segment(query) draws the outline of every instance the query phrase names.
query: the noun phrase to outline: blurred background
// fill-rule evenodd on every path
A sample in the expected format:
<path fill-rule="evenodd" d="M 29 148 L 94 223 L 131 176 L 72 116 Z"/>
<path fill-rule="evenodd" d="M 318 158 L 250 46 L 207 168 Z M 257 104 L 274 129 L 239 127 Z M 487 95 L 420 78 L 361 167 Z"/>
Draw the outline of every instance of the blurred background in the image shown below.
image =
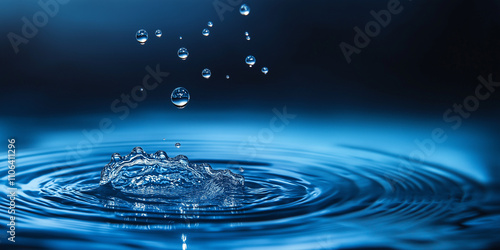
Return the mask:
<path fill-rule="evenodd" d="M 0 134 L 3 139 L 16 137 L 19 151 L 52 147 L 73 153 L 83 141 L 100 143 L 141 138 L 167 141 L 164 151 L 172 150 L 174 142 L 190 139 L 222 139 L 262 145 L 285 144 L 309 150 L 319 150 L 338 145 L 348 145 L 375 149 L 407 157 L 416 150 L 424 153 L 423 161 L 437 163 L 458 170 L 486 183 L 495 184 L 500 177 L 498 151 L 500 135 L 500 89 L 476 103 L 467 96 L 474 96 L 480 83 L 478 77 L 500 81 L 500 15 L 500 1 L 364 1 L 244 1 L 251 6 L 251 14 L 243 17 L 239 12 L 240 1 L 153 1 L 101 1 L 95 0 L 47 1 L 51 6 L 25 0 L 1 0 L 0 5 L 0 49 L 1 98 Z M 388 3 L 399 8 L 383 28 L 347 60 L 339 45 L 343 42 L 355 47 L 356 26 L 365 31 L 365 26 L 377 19 L 370 13 L 388 10 Z M 141 98 L 126 106 L 121 95 L 133 96 L 148 72 L 147 67 L 169 73 L 155 89 L 141 91 Z M 172 90 L 181 85 L 191 93 L 191 100 L 184 109 L 178 109 L 169 101 Z M 273 132 L 272 136 L 263 134 L 273 118 L 287 112 L 290 118 L 283 130 Z M 442 129 L 448 139 L 444 142 L 422 148 L 419 143 L 431 138 L 434 129 Z M 454 104 L 464 105 L 464 100 L 472 100 L 473 110 L 463 115 L 454 110 Z M 146 44 L 141 46 L 134 37 L 138 29 L 144 29 L 150 34 Z M 189 49 L 189 57 L 184 62 L 175 55 L 180 46 Z M 110 133 L 98 132 L 103 118 L 113 129 Z M 243 61 L 248 54 L 256 57 L 256 64 L 251 68 Z M 208 21 L 214 22 L 208 38 L 201 35 Z M 208 67 L 212 73 L 210 79 L 202 78 L 201 71 Z M 93 146 L 78 153 L 80 157 L 93 154 Z M 35 25 L 36 31 L 25 28 L 27 21 Z M 153 36 L 156 29 L 162 29 L 162 38 Z M 266 76 L 259 70 L 263 67 L 270 68 Z M 244 39 L 247 30 L 252 40 Z M 480 93 L 489 93 L 485 86 Z"/>

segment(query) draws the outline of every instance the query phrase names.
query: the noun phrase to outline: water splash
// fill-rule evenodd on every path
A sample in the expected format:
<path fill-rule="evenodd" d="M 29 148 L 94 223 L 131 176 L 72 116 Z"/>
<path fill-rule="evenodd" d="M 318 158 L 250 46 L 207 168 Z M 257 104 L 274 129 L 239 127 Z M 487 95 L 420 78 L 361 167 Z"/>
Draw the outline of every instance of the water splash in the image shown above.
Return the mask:
<path fill-rule="evenodd" d="M 135 147 L 131 153 L 123 157 L 116 153 L 112 155 L 111 160 L 101 171 L 100 186 L 110 185 L 111 187 L 124 193 L 136 195 L 146 195 L 166 197 L 186 197 L 204 200 L 216 198 L 243 188 L 244 184 L 244 177 L 233 173 L 229 170 L 215 170 L 207 163 L 198 164 L 190 163 L 188 158 L 183 155 L 179 155 L 173 158 L 168 157 L 166 153 L 160 150 L 153 154 L 147 154 L 141 147 Z"/>

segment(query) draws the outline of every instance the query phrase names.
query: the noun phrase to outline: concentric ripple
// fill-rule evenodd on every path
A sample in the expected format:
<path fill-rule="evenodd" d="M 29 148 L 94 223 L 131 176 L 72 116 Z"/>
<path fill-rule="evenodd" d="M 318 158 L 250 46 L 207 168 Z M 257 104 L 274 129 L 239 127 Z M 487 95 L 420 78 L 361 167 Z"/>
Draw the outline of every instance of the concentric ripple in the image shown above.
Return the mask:
<path fill-rule="evenodd" d="M 67 158 L 64 153 L 54 151 L 44 152 L 36 151 L 18 156 L 18 216 L 24 232 L 19 238 L 36 239 L 55 250 L 64 246 L 55 244 L 61 240 L 78 242 L 83 247 L 120 245 L 124 248 L 170 246 L 185 244 L 192 249 L 268 248 L 280 246 L 297 249 L 323 249 L 374 246 L 392 248 L 432 247 L 437 248 L 470 248 L 487 247 L 490 243 L 492 225 L 496 220 L 479 223 L 481 217 L 498 218 L 481 210 L 484 190 L 474 181 L 440 166 L 412 163 L 410 168 L 402 167 L 401 158 L 372 150 L 348 147 L 332 148 L 330 153 L 308 152 L 286 148 L 268 148 L 255 157 L 243 156 L 237 152 L 235 144 L 228 142 L 204 142 L 195 141 L 186 143 L 182 153 L 195 163 L 208 163 L 215 169 L 229 169 L 244 176 L 245 185 L 242 193 L 231 193 L 218 205 L 198 203 L 185 195 L 166 199 L 150 196 L 132 195 L 99 185 L 101 170 L 113 152 L 126 152 L 137 145 L 153 151 L 163 150 L 164 144 L 153 142 L 108 144 L 96 149 L 99 154 L 79 160 Z M 24 247 L 34 241 L 24 240 Z M 8 202 L 3 197 L 2 206 Z"/>

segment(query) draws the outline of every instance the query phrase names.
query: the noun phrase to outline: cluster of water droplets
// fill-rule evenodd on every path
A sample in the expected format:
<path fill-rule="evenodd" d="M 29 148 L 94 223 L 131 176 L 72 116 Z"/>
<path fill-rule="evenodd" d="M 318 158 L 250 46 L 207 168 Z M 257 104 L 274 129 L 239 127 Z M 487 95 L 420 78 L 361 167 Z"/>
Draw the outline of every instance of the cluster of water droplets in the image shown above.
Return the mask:
<path fill-rule="evenodd" d="M 171 101 L 177 108 L 181 109 L 185 107 L 189 101 L 190 97 L 189 93 L 186 89 L 182 87 L 178 87 L 172 91 L 171 96 Z M 136 32 L 136 39 L 142 46 L 146 43 L 148 39 L 148 35 L 147 30 L 141 29 Z M 183 61 L 187 60 L 189 53 L 188 49 L 184 47 L 180 47 L 177 52 L 177 56 Z M 242 4 L 239 9 L 240 14 L 247 17 L 250 13 L 250 7 L 246 4 Z M 250 67 L 254 66 L 256 62 L 256 58 L 252 55 L 248 55 L 245 59 L 245 63 Z M 210 20 L 207 24 L 208 28 L 203 28 L 202 33 L 203 36 L 208 37 L 210 34 L 210 29 L 215 25 Z M 208 68 L 202 69 L 202 78 L 209 79 L 212 75 L 212 71 Z M 163 34 L 160 29 L 156 29 L 155 34 L 156 37 L 161 38 Z M 263 67 L 260 71 L 264 74 L 267 74 L 269 71 L 267 67 Z M 251 40 L 248 30 L 244 34 L 247 41 Z M 230 75 L 226 75 L 226 79 L 230 79 Z M 182 35 L 178 38 L 182 41 Z"/>

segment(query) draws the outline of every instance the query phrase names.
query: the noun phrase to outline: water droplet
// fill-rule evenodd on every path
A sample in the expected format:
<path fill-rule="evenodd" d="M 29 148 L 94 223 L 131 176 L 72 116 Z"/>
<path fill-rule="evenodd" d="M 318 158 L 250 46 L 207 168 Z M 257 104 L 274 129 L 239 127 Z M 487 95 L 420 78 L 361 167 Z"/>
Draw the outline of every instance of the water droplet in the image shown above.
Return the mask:
<path fill-rule="evenodd" d="M 245 32 L 245 36 L 249 36 L 249 33 L 247 32 Z"/>
<path fill-rule="evenodd" d="M 250 40 L 251 39 L 250 36 L 246 36 L 246 40 Z"/>
<path fill-rule="evenodd" d="M 228 75 L 226 75 L 226 79 L 229 79 L 231 77 Z"/>
<path fill-rule="evenodd" d="M 241 166 L 239 169 L 240 172 L 244 172 L 244 170 Z"/>
<path fill-rule="evenodd" d="M 140 88 L 141 93 L 143 91 L 145 90 L 142 88 Z"/>
<path fill-rule="evenodd" d="M 182 59 L 182 60 L 186 60 L 189 54 L 187 49 L 183 47 L 179 48 L 179 49 L 177 53 L 178 57 Z"/>
<path fill-rule="evenodd" d="M 205 28 L 205 30 L 204 28 L 202 32 L 203 36 L 209 36 L 209 32 L 210 33 L 208 29 Z"/>
<path fill-rule="evenodd" d="M 179 143 L 175 143 L 175 146 L 176 148 L 180 148 L 181 144 Z"/>
<path fill-rule="evenodd" d="M 262 73 L 267 74 L 268 72 L 268 68 L 267 67 L 263 67 L 261 70 Z"/>
<path fill-rule="evenodd" d="M 207 25 L 209 26 L 207 27 L 213 27 L 213 24 L 210 20 Z"/>
<path fill-rule="evenodd" d="M 167 139 L 163 138 L 163 142 L 164 141 Z"/>
<path fill-rule="evenodd" d="M 256 60 L 254 56 L 250 55 L 248 56 L 247 56 L 245 60 L 246 64 L 250 65 L 248 66 L 251 67 L 255 64 Z"/>
<path fill-rule="evenodd" d="M 245 16 L 249 14 L 250 12 L 250 7 L 248 5 L 244 4 L 242 5 L 241 5 L 240 9 L 240 13 L 241 15 L 245 15 Z"/>
<path fill-rule="evenodd" d="M 155 155 L 157 159 L 166 159 L 168 158 L 168 154 L 167 156 L 166 152 L 160 150 L 156 152 Z"/>
<path fill-rule="evenodd" d="M 211 75 L 211 71 L 207 68 L 205 68 L 202 72 L 202 76 L 207 79 L 209 79 Z"/>
<path fill-rule="evenodd" d="M 116 161 L 120 161 L 121 159 L 121 155 L 118 153 L 114 153 L 112 156 L 112 160 Z"/>
<path fill-rule="evenodd" d="M 155 32 L 155 34 L 157 37 L 161 37 L 162 35 L 162 31 L 159 29 L 158 28 Z"/>
<path fill-rule="evenodd" d="M 148 34 L 146 30 L 142 29 L 141 29 L 137 31 L 136 36 L 136 40 L 142 45 L 144 45 L 148 38 Z"/>
<path fill-rule="evenodd" d="M 140 147 L 135 147 L 132 151 L 131 153 L 134 154 L 140 154 L 144 153 L 144 150 Z"/>
<path fill-rule="evenodd" d="M 171 98 L 172 103 L 178 108 L 180 109 L 184 108 L 187 104 L 189 102 L 190 98 L 189 92 L 185 88 L 181 87 L 178 87 L 172 91 Z"/>
<path fill-rule="evenodd" d="M 179 39 L 182 40 L 182 36 L 180 36 Z"/>

